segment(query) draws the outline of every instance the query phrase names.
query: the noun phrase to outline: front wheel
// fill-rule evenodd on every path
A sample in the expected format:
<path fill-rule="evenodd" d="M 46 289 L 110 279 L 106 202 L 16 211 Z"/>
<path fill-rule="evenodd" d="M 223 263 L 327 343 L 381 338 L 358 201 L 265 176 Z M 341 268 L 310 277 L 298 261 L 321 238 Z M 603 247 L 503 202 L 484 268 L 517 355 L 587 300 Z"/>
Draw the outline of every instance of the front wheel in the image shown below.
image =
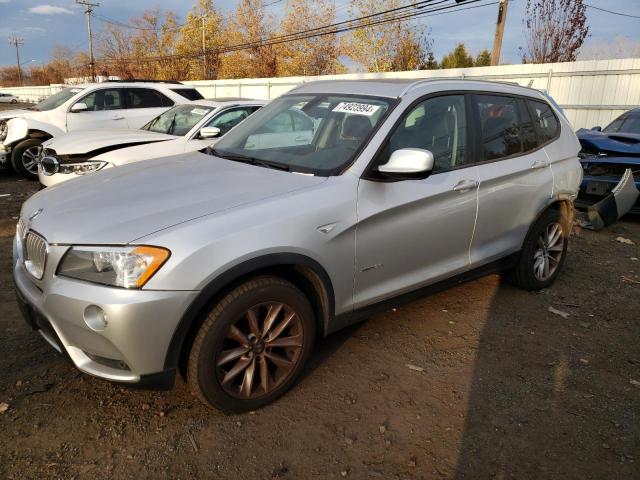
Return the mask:
<path fill-rule="evenodd" d="M 16 145 L 13 149 L 11 157 L 11 163 L 14 170 L 25 178 L 31 180 L 36 180 L 38 177 L 38 163 L 37 163 L 40 147 L 43 141 L 42 139 L 27 139 Z"/>
<path fill-rule="evenodd" d="M 313 348 L 316 331 L 313 310 L 304 294 L 291 283 L 278 277 L 264 276 L 250 280 L 231 291 L 211 310 L 196 336 L 189 355 L 187 379 L 192 391 L 206 404 L 224 411 L 237 413 L 257 409 L 275 400 L 291 388 L 303 370 Z"/>
<path fill-rule="evenodd" d="M 554 209 L 548 209 L 540 217 L 532 227 L 524 243 L 520 258 L 517 264 L 509 274 L 508 279 L 517 286 L 527 290 L 539 290 L 550 286 L 556 279 L 564 263 L 568 244 L 569 233 L 560 212 Z"/>

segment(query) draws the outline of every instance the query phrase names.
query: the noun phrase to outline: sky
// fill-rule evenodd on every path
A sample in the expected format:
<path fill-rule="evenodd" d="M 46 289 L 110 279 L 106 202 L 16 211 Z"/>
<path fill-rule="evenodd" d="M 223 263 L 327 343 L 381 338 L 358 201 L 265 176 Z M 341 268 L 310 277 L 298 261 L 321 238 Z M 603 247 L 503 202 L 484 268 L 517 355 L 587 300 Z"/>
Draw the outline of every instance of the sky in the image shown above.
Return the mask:
<path fill-rule="evenodd" d="M 7 40 L 14 35 L 24 39 L 24 44 L 20 49 L 21 62 L 23 66 L 46 63 L 54 45 L 59 44 L 78 50 L 87 50 L 86 18 L 81 7 L 72 0 L 0 0 L 0 44 L 0 65 L 15 65 L 15 49 Z M 491 49 L 497 13 L 497 4 L 486 7 L 423 18 L 417 21 L 427 27 L 432 40 L 435 57 L 439 59 L 454 48 L 457 43 L 464 42 L 472 53 L 476 54 L 485 48 Z M 587 12 L 590 35 L 585 44 L 609 42 L 618 35 L 627 37 L 635 41 L 640 41 L 640 19 L 618 16 L 588 8 Z M 145 9 L 156 7 L 172 10 L 183 18 L 196 0 L 102 0 L 95 13 L 127 24 L 131 17 L 138 15 Z M 510 0 L 501 58 L 502 63 L 520 63 L 519 47 L 524 45 L 522 21 L 527 0 Z M 588 4 L 627 14 L 640 16 L 640 0 L 586 0 Z M 224 13 L 235 9 L 238 0 L 214 0 L 214 5 Z M 345 20 L 348 0 L 335 0 L 339 20 Z M 281 0 L 266 8 L 275 15 L 282 15 L 286 0 Z M 99 32 L 102 27 L 101 19 L 94 18 L 94 31 Z M 384 7 L 385 0 L 380 0 L 380 10 Z M 265 0 L 264 4 L 271 4 L 275 0 Z"/>

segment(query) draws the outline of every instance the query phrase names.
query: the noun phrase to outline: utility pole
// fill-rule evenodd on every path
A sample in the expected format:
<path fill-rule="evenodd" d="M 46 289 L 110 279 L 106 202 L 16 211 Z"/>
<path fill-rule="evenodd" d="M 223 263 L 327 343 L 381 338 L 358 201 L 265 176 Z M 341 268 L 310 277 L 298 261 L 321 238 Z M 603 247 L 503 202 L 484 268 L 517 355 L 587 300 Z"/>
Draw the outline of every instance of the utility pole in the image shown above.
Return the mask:
<path fill-rule="evenodd" d="M 494 43 L 491 58 L 491 65 L 495 66 L 499 65 L 503 37 L 507 14 L 508 4 L 508 0 L 500 0 L 494 40 Z"/>
<path fill-rule="evenodd" d="M 205 20 L 206 16 L 204 14 L 201 16 L 202 28 L 202 43 L 203 65 L 203 80 L 207 78 L 207 63 L 206 48 L 205 25 Z"/>
<path fill-rule="evenodd" d="M 25 44 L 22 38 L 14 37 L 13 37 L 9 39 L 9 43 L 15 47 L 16 51 L 17 66 L 18 70 L 18 75 L 19 85 L 22 86 L 22 76 L 20 60 L 19 51 L 19 47 Z"/>
<path fill-rule="evenodd" d="M 85 6 L 86 8 L 84 12 L 87 16 L 87 23 L 89 42 L 90 69 L 91 77 L 91 81 L 95 83 L 95 63 L 94 58 L 93 49 L 92 18 L 93 8 L 99 6 L 99 3 L 91 3 L 86 0 L 76 0 L 77 4 Z"/>

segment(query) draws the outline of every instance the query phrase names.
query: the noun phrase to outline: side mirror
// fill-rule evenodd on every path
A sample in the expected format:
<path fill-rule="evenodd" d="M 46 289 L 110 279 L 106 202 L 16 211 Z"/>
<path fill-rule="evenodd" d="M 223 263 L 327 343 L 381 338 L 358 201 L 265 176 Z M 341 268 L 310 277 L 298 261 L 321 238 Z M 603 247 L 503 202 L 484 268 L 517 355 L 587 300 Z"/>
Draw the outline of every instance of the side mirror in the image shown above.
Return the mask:
<path fill-rule="evenodd" d="M 378 171 L 385 176 L 391 178 L 396 179 L 425 178 L 433 170 L 434 164 L 434 158 L 432 152 L 423 149 L 413 148 L 405 148 L 394 151 L 391 155 L 387 163 L 379 166 Z"/>
<path fill-rule="evenodd" d="M 75 113 L 80 112 L 86 111 L 88 110 L 88 106 L 85 103 L 81 102 L 77 102 L 72 106 L 70 111 Z"/>
<path fill-rule="evenodd" d="M 598 132 L 602 131 L 602 127 L 600 126 L 595 126 L 590 129 L 593 131 L 598 131 Z"/>
<path fill-rule="evenodd" d="M 219 137 L 221 133 L 221 129 L 216 127 L 203 127 L 199 132 L 199 138 L 202 139 L 207 139 Z"/>

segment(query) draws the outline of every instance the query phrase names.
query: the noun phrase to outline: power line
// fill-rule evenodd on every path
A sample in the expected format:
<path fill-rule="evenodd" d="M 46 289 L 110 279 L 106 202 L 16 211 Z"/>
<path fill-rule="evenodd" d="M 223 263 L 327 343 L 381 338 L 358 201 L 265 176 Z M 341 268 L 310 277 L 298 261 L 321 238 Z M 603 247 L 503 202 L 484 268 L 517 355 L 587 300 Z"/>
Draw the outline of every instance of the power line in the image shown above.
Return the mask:
<path fill-rule="evenodd" d="M 640 16 L 628 14 L 626 13 L 617 12 L 594 6 L 587 4 L 585 4 L 586 7 L 601 11 L 612 14 L 616 15 L 621 16 L 632 18 L 640 19 Z"/>
<path fill-rule="evenodd" d="M 169 31 L 178 30 L 188 24 L 186 23 L 178 24 L 172 27 L 167 28 L 161 27 L 154 27 L 156 28 L 138 26 L 125 23 L 118 21 L 102 15 L 96 15 L 102 22 L 116 26 L 132 29 L 146 31 L 152 31 L 156 32 L 164 28 L 165 30 Z"/>
<path fill-rule="evenodd" d="M 416 5 L 433 3 L 437 0 L 424 0 L 407 6 L 399 7 L 369 15 L 332 24 L 285 35 L 281 35 L 262 40 L 233 45 L 216 49 L 208 49 L 206 53 L 219 54 L 280 44 L 287 42 L 341 33 L 352 30 L 390 23 L 400 22 L 413 18 L 435 16 L 456 11 L 461 11 L 498 4 L 498 1 L 462 8 L 460 2 L 423 11 L 405 12 L 396 12 L 409 8 L 415 8 Z M 197 58 L 200 54 L 178 54 L 150 57 L 145 57 L 127 60 L 119 60 L 120 63 L 135 63 L 149 61 L 156 61 L 176 59 L 188 59 Z M 466 4 L 476 3 L 484 0 L 466 0 Z M 436 3 L 441 3 L 447 0 L 441 0 Z M 395 12 L 394 16 L 388 14 Z"/>

